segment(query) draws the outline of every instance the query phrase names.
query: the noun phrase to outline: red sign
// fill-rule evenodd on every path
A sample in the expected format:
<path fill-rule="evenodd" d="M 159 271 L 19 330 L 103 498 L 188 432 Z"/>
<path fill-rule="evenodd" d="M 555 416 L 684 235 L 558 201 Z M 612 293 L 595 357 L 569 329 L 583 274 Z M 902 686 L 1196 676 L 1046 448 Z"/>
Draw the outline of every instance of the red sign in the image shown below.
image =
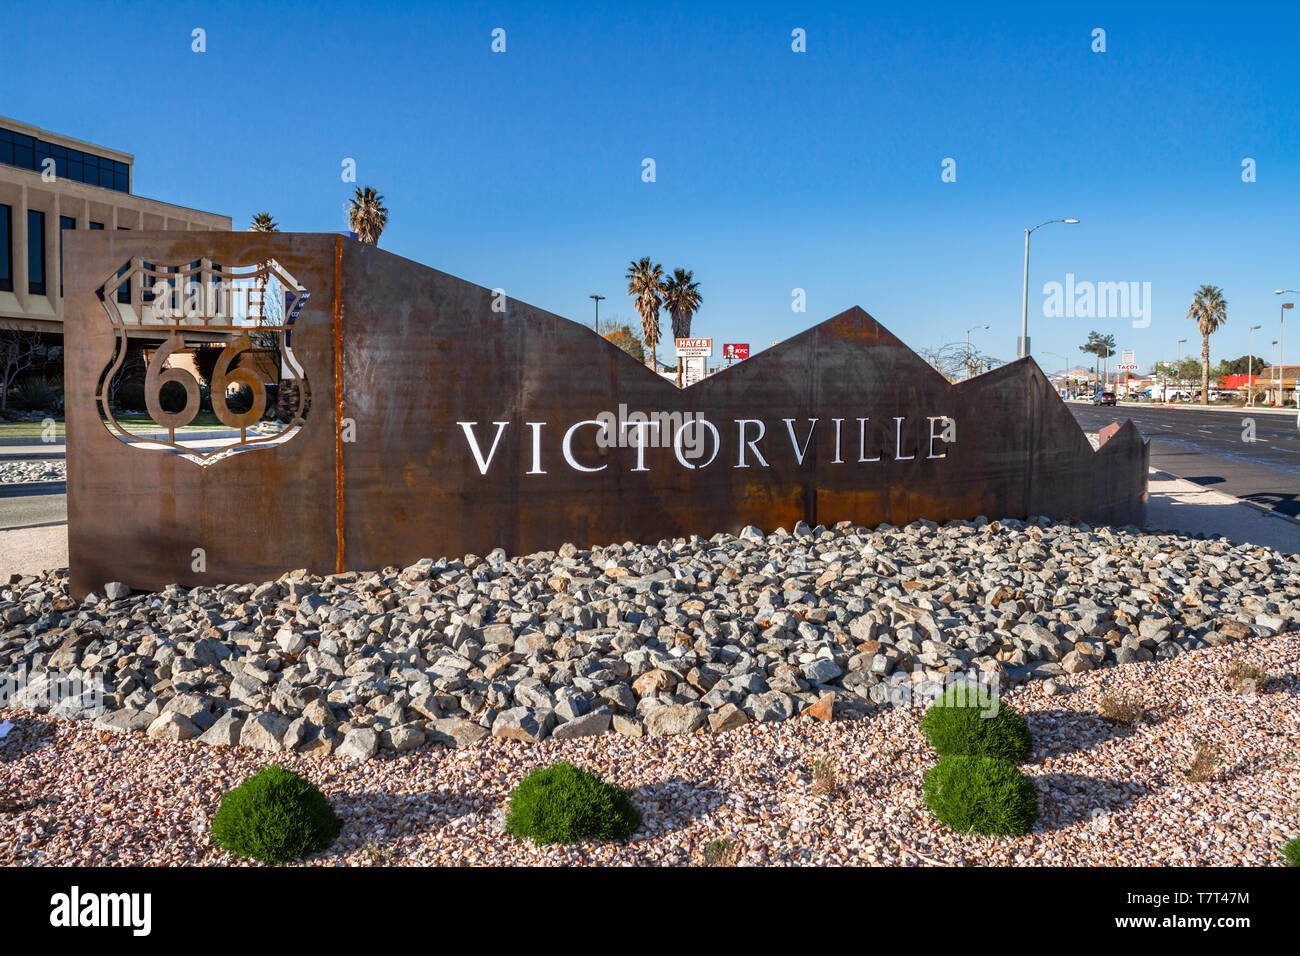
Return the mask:
<path fill-rule="evenodd" d="M 741 360 L 748 359 L 750 347 L 748 343 L 741 344 L 737 343 L 729 343 L 723 345 L 723 358 L 729 360 L 736 359 Z"/>

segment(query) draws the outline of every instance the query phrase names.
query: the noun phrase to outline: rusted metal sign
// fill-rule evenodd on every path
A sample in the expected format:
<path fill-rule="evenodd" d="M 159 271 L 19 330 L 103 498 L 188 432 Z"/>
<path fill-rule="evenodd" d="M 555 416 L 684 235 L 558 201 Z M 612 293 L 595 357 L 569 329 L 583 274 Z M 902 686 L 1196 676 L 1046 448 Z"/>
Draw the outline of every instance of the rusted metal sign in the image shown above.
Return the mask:
<path fill-rule="evenodd" d="M 1102 522 L 1141 523 L 1145 514 L 1148 448 L 1130 422 L 1096 452 L 1033 360 L 1022 360 L 957 385 L 950 384 L 860 308 L 851 309 L 682 391 L 581 325 L 342 236 L 312 234 L 69 232 L 67 242 L 66 394 L 70 555 L 73 589 L 80 594 L 117 579 L 139 588 L 260 580 L 300 567 L 317 573 L 405 565 L 426 556 L 546 549 L 729 531 L 852 520 L 864 524 L 1043 514 Z M 211 403 L 228 436 L 198 446 L 185 440 L 192 386 L 168 356 L 214 334 L 224 346 L 211 380 Z M 123 351 L 138 338 L 156 350 L 145 390 L 156 429 L 151 435 L 113 407 L 112 372 Z M 265 411 L 256 396 L 274 383 L 285 396 L 278 432 L 262 435 L 251 424 Z M 266 382 L 267 362 L 239 361 L 249 351 L 278 353 L 283 380 Z M 255 396 L 251 407 L 232 412 L 224 393 L 232 384 Z M 117 294 L 123 278 L 132 279 L 130 296 Z"/>

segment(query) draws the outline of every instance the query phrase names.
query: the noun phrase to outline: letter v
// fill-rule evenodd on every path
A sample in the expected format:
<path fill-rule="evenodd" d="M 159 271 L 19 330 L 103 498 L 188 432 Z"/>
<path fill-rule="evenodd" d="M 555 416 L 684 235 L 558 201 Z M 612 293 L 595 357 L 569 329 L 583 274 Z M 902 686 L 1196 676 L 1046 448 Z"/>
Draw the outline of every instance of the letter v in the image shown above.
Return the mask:
<path fill-rule="evenodd" d="M 473 429 L 477 422 L 457 422 L 464 431 L 471 450 L 482 475 L 486 475 L 488 469 L 508 422 L 493 422 L 497 427 L 497 432 L 486 460 L 484 458 L 478 442 L 474 434 Z"/>
<path fill-rule="evenodd" d="M 802 449 L 798 444 L 793 427 L 793 419 L 782 419 L 786 424 L 797 459 L 798 464 L 802 464 L 810 443 L 818 418 L 809 418 L 810 426 L 808 435 L 803 444 Z"/>

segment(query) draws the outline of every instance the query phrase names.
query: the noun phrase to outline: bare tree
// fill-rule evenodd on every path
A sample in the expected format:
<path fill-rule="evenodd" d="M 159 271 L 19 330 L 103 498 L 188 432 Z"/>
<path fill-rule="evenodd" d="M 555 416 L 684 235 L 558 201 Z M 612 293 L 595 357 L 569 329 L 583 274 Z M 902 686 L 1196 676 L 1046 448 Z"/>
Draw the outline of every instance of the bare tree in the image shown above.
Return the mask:
<path fill-rule="evenodd" d="M 967 345 L 961 341 L 932 348 L 918 350 L 918 354 L 929 364 L 950 381 L 971 377 L 1002 364 L 1001 360 L 980 352 L 976 347 Z"/>
<path fill-rule="evenodd" d="M 108 401 L 110 405 L 116 405 L 118 394 L 123 385 L 133 381 L 142 385 L 144 381 L 147 368 L 139 348 L 131 349 L 129 345 L 124 346 L 127 350 L 123 363 L 115 375 L 108 382 Z"/>
<path fill-rule="evenodd" d="M 7 412 L 8 391 L 21 373 L 33 366 L 38 358 L 43 358 L 46 353 L 46 347 L 41 334 L 14 327 L 0 327 L 0 413 Z"/>

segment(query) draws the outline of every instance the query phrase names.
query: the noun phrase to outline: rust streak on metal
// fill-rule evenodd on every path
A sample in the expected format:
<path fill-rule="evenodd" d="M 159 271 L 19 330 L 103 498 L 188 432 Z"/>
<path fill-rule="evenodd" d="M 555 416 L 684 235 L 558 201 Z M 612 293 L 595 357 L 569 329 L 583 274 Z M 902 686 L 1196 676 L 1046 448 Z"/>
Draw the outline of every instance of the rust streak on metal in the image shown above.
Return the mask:
<path fill-rule="evenodd" d="M 341 573 L 345 570 L 343 436 L 343 348 L 341 290 L 342 280 L 342 237 L 336 235 L 334 245 L 334 288 L 333 311 L 334 373 L 335 410 L 334 415 L 335 447 L 336 523 L 336 572 Z"/>

